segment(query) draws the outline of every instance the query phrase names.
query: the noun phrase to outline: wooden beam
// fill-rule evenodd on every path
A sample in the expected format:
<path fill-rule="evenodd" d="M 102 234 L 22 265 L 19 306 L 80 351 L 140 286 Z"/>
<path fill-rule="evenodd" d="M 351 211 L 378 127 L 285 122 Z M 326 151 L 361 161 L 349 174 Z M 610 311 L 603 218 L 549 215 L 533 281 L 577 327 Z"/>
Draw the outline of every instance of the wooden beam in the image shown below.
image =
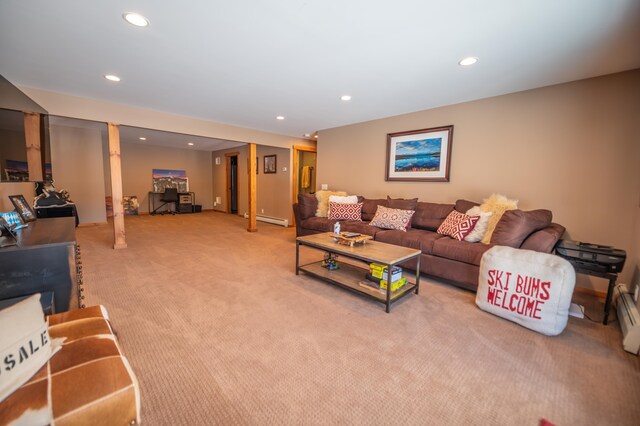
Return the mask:
<path fill-rule="evenodd" d="M 257 200 L 257 192 L 256 188 L 257 184 L 256 169 L 257 162 L 256 157 L 256 144 L 252 143 L 249 143 L 247 152 L 248 156 L 247 162 L 248 166 L 248 212 L 249 216 L 248 221 L 248 232 L 257 232 L 257 227 L 256 216 L 257 210 L 256 206 Z"/>
<path fill-rule="evenodd" d="M 119 130 L 118 124 L 108 123 L 109 153 L 111 177 L 111 185 L 113 209 L 114 249 L 123 249 L 127 247 L 125 236 L 124 215 L 124 211 L 122 201 L 123 192 L 122 187 L 121 158 Z"/>
<path fill-rule="evenodd" d="M 43 169 L 41 148 L 40 125 L 40 113 L 24 113 L 24 123 L 26 146 L 28 169 L 30 181 L 43 181 Z"/>

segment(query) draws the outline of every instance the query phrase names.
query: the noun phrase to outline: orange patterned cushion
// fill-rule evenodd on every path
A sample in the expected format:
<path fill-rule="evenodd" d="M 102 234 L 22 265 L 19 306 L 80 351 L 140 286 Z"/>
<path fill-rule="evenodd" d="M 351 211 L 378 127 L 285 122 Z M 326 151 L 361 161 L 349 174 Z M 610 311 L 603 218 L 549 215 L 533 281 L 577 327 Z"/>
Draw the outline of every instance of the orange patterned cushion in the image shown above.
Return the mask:
<path fill-rule="evenodd" d="M 447 235 L 452 237 L 460 241 L 472 231 L 480 216 L 469 216 L 463 213 L 453 210 L 446 218 L 437 231 L 438 234 Z"/>

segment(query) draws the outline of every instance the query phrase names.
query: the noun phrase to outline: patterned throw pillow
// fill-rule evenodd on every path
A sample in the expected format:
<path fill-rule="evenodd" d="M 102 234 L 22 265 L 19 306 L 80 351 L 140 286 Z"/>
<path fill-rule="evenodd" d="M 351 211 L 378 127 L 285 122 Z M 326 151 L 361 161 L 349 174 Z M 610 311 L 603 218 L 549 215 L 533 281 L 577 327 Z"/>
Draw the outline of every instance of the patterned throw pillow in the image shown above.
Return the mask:
<path fill-rule="evenodd" d="M 384 229 L 392 229 L 406 231 L 407 226 L 409 226 L 412 217 L 415 211 L 411 210 L 405 210 L 388 208 L 381 205 L 379 205 L 375 215 L 369 225 Z"/>
<path fill-rule="evenodd" d="M 447 217 L 437 230 L 437 233 L 450 236 L 460 241 L 464 239 L 464 237 L 472 231 L 476 223 L 479 219 L 479 216 L 470 216 L 453 210 Z"/>
<path fill-rule="evenodd" d="M 328 219 L 335 220 L 348 220 L 361 221 L 361 212 L 363 203 L 347 204 L 342 203 L 338 203 L 330 201 L 329 206 Z"/>

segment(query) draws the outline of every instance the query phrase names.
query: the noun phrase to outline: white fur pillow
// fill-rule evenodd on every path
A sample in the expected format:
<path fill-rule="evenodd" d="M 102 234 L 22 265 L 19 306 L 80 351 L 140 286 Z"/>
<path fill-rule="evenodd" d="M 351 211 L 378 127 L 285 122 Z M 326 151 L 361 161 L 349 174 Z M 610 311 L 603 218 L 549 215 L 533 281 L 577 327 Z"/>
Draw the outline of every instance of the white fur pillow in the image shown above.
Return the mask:
<path fill-rule="evenodd" d="M 345 196 L 348 194 L 343 191 L 336 191 L 338 192 L 330 191 L 326 191 L 322 190 L 315 193 L 316 197 L 318 201 L 318 205 L 316 213 L 316 217 L 328 217 L 329 201 L 329 197 L 333 195 L 340 196 Z M 356 200 L 354 203 L 357 203 L 357 195 Z"/>
<path fill-rule="evenodd" d="M 479 219 L 472 230 L 464 239 L 464 241 L 471 242 L 477 242 L 481 241 L 485 233 L 486 233 L 490 218 L 494 214 L 491 212 L 482 212 L 479 206 L 475 206 L 467 211 L 465 215 L 472 216 L 479 216 Z"/>
<path fill-rule="evenodd" d="M 332 202 L 340 204 L 357 204 L 358 202 L 358 196 L 355 195 L 349 196 L 329 195 L 329 202 Z"/>

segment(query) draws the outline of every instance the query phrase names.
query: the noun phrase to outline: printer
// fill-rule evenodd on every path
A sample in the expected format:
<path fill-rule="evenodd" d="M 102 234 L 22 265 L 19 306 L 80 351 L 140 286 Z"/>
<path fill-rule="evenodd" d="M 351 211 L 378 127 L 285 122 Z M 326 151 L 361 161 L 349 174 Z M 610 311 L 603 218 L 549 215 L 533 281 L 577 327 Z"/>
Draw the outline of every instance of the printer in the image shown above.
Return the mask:
<path fill-rule="evenodd" d="M 568 260 L 576 269 L 579 268 L 601 273 L 618 273 L 622 271 L 626 258 L 626 251 L 609 246 L 566 240 L 560 240 L 556 246 L 556 254 Z"/>

